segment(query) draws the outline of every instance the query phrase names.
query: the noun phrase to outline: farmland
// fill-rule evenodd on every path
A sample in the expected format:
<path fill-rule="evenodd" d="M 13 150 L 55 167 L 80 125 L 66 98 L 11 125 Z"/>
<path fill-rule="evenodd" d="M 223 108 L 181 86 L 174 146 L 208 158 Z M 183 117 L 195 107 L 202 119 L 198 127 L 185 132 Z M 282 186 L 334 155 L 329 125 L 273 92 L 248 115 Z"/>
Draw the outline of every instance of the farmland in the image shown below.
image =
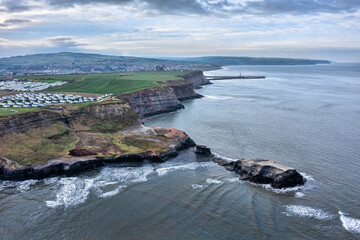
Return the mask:
<path fill-rule="evenodd" d="M 111 93 L 119 95 L 120 94 L 124 94 L 152 87 L 161 86 L 156 82 L 161 81 L 181 79 L 176 76 L 188 73 L 190 71 L 179 72 L 181 71 L 176 71 L 172 72 L 137 72 L 115 73 L 84 74 L 58 75 L 49 75 L 25 77 L 27 79 L 36 80 L 42 82 L 67 81 L 69 82 L 69 84 L 45 90 L 48 92 L 55 92 L 59 93 L 64 92 L 91 93 L 96 94 L 104 94 Z"/>

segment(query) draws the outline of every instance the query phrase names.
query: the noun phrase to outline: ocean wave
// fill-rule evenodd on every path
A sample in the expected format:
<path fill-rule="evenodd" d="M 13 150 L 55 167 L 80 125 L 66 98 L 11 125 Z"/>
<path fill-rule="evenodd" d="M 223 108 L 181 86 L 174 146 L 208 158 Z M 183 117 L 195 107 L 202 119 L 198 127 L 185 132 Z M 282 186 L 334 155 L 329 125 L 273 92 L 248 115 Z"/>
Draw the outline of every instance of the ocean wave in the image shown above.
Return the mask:
<path fill-rule="evenodd" d="M 31 186 L 38 182 L 38 180 L 28 180 L 20 182 L 19 181 L 17 188 L 18 191 L 20 192 L 24 192 L 30 189 Z"/>
<path fill-rule="evenodd" d="M 154 172 L 153 166 L 149 166 L 120 168 L 103 168 L 95 178 L 82 178 L 78 177 L 64 178 L 48 180 L 46 184 L 57 184 L 61 186 L 56 195 L 56 200 L 50 201 L 45 201 L 46 205 L 52 208 L 60 206 L 64 206 L 65 208 L 74 206 L 85 202 L 87 199 L 91 191 L 96 192 L 99 197 L 106 198 L 117 194 L 125 187 L 129 184 L 140 183 L 148 180 L 148 175 Z M 111 191 L 103 193 L 102 187 L 116 185 L 120 183 L 121 185 Z"/>
<path fill-rule="evenodd" d="M 296 192 L 295 195 L 296 198 L 301 198 L 305 196 L 305 194 L 301 192 Z"/>
<path fill-rule="evenodd" d="M 132 183 L 139 183 L 148 181 L 148 176 L 153 173 L 154 173 L 154 168 L 150 165 L 145 165 L 141 167 L 132 167 L 110 168 L 103 168 L 100 172 L 95 179 L 95 181 L 99 182 L 103 181 L 108 185 L 116 184 L 117 183 L 121 183 L 126 185 Z"/>
<path fill-rule="evenodd" d="M 309 175 L 305 174 L 307 173 L 301 172 L 299 173 L 305 178 L 306 178 L 307 181 L 314 181 L 316 180 L 312 177 L 314 176 Z"/>
<path fill-rule="evenodd" d="M 212 179 L 208 178 L 207 180 L 206 178 L 206 183 L 211 184 L 220 184 L 224 182 L 221 181 L 216 179 Z"/>
<path fill-rule="evenodd" d="M 344 228 L 348 231 L 352 233 L 356 233 L 359 234 L 360 232 L 360 219 L 357 219 L 345 216 L 345 214 L 343 212 L 339 211 L 340 217 L 340 219 Z"/>
<path fill-rule="evenodd" d="M 193 189 L 203 189 L 207 187 L 207 185 L 191 184 L 193 185 L 191 185 Z"/>
<path fill-rule="evenodd" d="M 119 193 L 123 188 L 147 181 L 153 177 L 159 176 L 163 176 L 173 171 L 186 170 L 195 170 L 216 164 L 212 162 L 202 162 L 200 163 L 194 162 L 181 165 L 164 165 L 167 166 L 155 169 L 153 165 L 150 164 L 139 167 L 128 167 L 114 168 L 108 167 L 101 169 L 99 173 L 94 177 L 81 177 L 59 178 L 55 178 L 44 180 L 45 185 L 54 184 L 57 189 L 55 200 L 51 200 L 45 201 L 47 206 L 53 208 L 61 206 L 68 208 L 85 202 L 91 192 L 95 193 L 98 197 L 105 198 L 113 196 Z M 28 182 L 22 187 L 25 189 L 32 183 Z"/>
<path fill-rule="evenodd" d="M 2 181 L 0 184 L 0 191 L 2 191 L 8 189 L 14 189 L 14 188 L 19 192 L 23 192 L 28 191 L 31 187 L 33 185 L 40 181 L 36 180 L 26 180 L 24 181 Z"/>
<path fill-rule="evenodd" d="M 127 187 L 126 185 L 122 185 L 118 187 L 114 190 L 103 193 L 98 197 L 107 198 L 113 196 L 117 194 L 123 189 Z"/>
<path fill-rule="evenodd" d="M 233 182 L 238 182 L 242 183 L 245 182 L 239 179 L 241 178 L 238 177 L 234 177 L 236 178 L 232 178 L 228 179 L 228 182 L 235 183 Z"/>
<path fill-rule="evenodd" d="M 195 162 L 193 163 L 189 163 L 181 165 L 177 165 L 173 166 L 163 167 L 156 169 L 156 171 L 159 176 L 162 176 L 166 175 L 171 172 L 175 171 L 194 170 L 195 170 L 208 167 L 214 165 L 214 163 L 212 162 Z"/>
<path fill-rule="evenodd" d="M 204 97 L 208 99 L 215 100 L 228 100 L 234 98 L 232 97 L 223 96 L 209 95 L 205 95 Z"/>
<path fill-rule="evenodd" d="M 50 185 L 55 183 L 59 181 L 59 177 L 55 177 L 51 178 L 45 179 L 43 181 L 45 185 Z"/>
<path fill-rule="evenodd" d="M 237 161 L 237 159 L 230 158 L 216 153 L 214 151 L 213 154 L 216 158 L 218 158 L 229 161 Z"/>
<path fill-rule="evenodd" d="M 309 218 L 313 218 L 319 220 L 329 220 L 334 218 L 334 216 L 333 215 L 326 212 L 321 209 L 319 209 L 307 206 L 299 205 L 287 205 L 285 206 L 286 210 L 285 214 L 288 216 L 295 216 Z"/>
<path fill-rule="evenodd" d="M 61 178 L 59 182 L 61 184 L 61 188 L 56 195 L 56 201 L 45 201 L 46 205 L 53 208 L 59 206 L 64 206 L 65 208 L 77 205 L 85 202 L 90 192 L 90 190 L 94 184 L 94 179 L 82 179 L 75 177 L 69 178 Z"/>

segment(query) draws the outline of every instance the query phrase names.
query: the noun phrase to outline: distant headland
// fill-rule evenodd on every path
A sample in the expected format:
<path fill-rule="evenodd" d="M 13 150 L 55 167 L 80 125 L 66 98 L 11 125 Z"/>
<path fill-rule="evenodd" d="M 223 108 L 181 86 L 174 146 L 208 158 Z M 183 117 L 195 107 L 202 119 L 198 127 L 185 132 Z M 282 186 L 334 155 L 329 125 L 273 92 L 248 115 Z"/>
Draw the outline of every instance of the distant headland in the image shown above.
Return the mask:
<path fill-rule="evenodd" d="M 297 59 L 289 58 L 265 58 L 243 57 L 232 57 L 216 56 L 189 58 L 170 58 L 164 59 L 123 56 L 106 55 L 85 53 L 61 52 L 59 53 L 35 54 L 21 56 L 17 56 L 0 59 L 0 75 L 11 76 L 38 75 L 51 74 L 51 75 L 62 74 L 99 73 L 138 71 L 174 71 L 197 70 L 205 71 L 218 69 L 223 66 L 234 65 L 303 65 L 330 64 L 330 61 L 324 60 Z"/>

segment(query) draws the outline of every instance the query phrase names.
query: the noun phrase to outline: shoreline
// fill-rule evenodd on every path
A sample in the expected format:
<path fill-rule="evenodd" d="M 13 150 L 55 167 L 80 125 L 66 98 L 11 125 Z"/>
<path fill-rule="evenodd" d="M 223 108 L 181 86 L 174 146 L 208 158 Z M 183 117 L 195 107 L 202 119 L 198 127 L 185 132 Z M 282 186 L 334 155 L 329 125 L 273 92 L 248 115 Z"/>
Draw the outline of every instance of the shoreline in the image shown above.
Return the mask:
<path fill-rule="evenodd" d="M 69 151 L 70 155 L 77 154 L 85 154 L 83 155 L 76 155 L 76 158 L 57 158 L 49 160 L 42 164 L 34 164 L 22 165 L 17 162 L 4 157 L 0 156 L 0 180 L 14 180 L 18 181 L 32 179 L 42 179 L 57 176 L 72 176 L 90 170 L 100 168 L 106 165 L 117 163 L 121 163 L 142 162 L 146 161 L 155 162 L 164 162 L 170 158 L 178 156 L 182 150 L 186 150 L 192 147 L 197 146 L 195 153 L 206 156 L 211 160 L 228 170 L 236 172 L 244 180 L 248 180 L 255 183 L 270 183 L 273 188 L 286 188 L 304 184 L 306 180 L 296 170 L 268 160 L 261 160 L 261 159 L 229 161 L 214 156 L 209 148 L 196 144 L 186 133 L 175 129 L 167 129 L 159 127 L 153 127 L 152 130 L 154 135 L 150 135 L 150 140 L 159 141 L 156 137 L 161 136 L 172 140 L 161 143 L 169 149 L 156 152 L 150 147 L 146 150 L 138 153 L 114 154 L 110 157 L 105 156 L 87 157 L 82 156 L 98 154 L 90 149 L 75 148 Z M 129 114 L 135 110 L 137 120 L 129 125 L 123 129 L 111 130 L 116 132 L 120 130 L 125 131 L 132 128 L 137 132 L 138 136 L 147 136 L 148 132 L 141 130 L 143 128 L 150 130 L 142 124 L 138 125 L 135 123 L 144 118 L 176 111 L 185 107 L 179 101 L 204 97 L 193 90 L 203 85 L 212 84 L 209 80 L 205 78 L 202 72 L 196 71 L 183 76 L 186 83 L 177 81 L 169 87 L 161 87 L 153 89 L 148 89 L 129 94 L 124 97 L 124 95 L 117 97 L 128 102 L 129 106 L 122 105 L 116 106 L 111 104 L 100 105 L 96 107 L 84 108 L 78 113 L 76 111 L 68 116 L 64 115 L 60 116 L 60 121 L 71 127 L 71 121 L 77 121 L 84 113 L 86 118 L 95 118 L 95 124 L 106 116 L 107 121 L 114 122 L 114 117 Z M 186 89 L 191 89 L 190 95 L 187 93 L 186 97 L 180 97 L 184 92 L 177 92 L 176 99 L 171 106 L 165 104 L 165 108 L 160 105 L 160 109 L 146 108 L 147 105 L 151 106 L 151 103 L 159 100 L 159 92 L 167 97 L 168 92 L 175 93 L 179 85 L 186 86 Z M 148 102 L 139 103 L 139 100 L 149 99 L 154 94 L 152 101 Z M 50 120 L 44 117 L 44 123 L 38 122 L 38 128 Z M 54 125 L 59 119 L 59 116 L 52 116 Z M 258 169 L 269 169 L 264 172 L 257 170 Z M 27 128 L 25 124 L 23 131 L 27 132 Z M 124 112 L 124 108 L 128 108 L 128 113 Z M 6 132 L 1 135 L 0 131 L 0 136 L 6 136 Z M 88 124 L 86 121 L 81 124 Z M 92 135 L 85 135 L 86 138 Z M 75 130 L 74 134 L 79 134 Z M 98 141 L 96 144 L 101 145 Z M 135 108 L 131 106 L 135 104 Z M 130 133 L 130 136 L 135 133 Z"/>

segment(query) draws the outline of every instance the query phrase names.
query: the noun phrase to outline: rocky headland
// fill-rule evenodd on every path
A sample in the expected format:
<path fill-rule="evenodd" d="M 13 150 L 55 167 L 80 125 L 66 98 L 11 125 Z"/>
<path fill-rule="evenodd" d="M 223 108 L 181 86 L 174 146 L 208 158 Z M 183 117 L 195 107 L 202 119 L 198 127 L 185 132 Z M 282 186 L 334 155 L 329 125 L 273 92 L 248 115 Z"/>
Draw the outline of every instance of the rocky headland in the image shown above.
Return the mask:
<path fill-rule="evenodd" d="M 195 71 L 189 74 L 183 75 L 180 80 L 159 82 L 159 87 L 147 89 L 119 96 L 108 101 L 84 106 L 67 106 L 57 109 L 44 109 L 27 113 L 0 117 L 0 179 L 13 180 L 38 179 L 59 175 L 72 175 L 82 171 L 103 166 L 111 163 L 149 161 L 156 162 L 162 162 L 177 155 L 180 151 L 196 145 L 187 134 L 179 130 L 158 127 L 150 128 L 143 126 L 140 120 L 142 117 L 172 111 L 183 108 L 180 100 L 203 97 L 193 90 L 209 83 L 201 71 Z"/>

